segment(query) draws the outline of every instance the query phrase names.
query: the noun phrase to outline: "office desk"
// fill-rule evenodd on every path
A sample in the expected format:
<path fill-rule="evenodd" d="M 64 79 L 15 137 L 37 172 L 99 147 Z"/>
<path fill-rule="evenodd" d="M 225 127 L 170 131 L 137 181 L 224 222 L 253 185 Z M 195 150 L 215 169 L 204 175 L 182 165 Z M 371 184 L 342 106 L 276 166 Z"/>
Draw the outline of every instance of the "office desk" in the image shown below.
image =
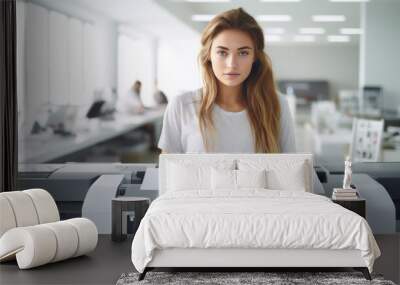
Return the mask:
<path fill-rule="evenodd" d="M 96 119 L 88 120 L 88 124 L 87 129 L 78 131 L 75 136 L 65 137 L 57 135 L 31 135 L 19 141 L 19 149 L 20 150 L 19 162 L 30 163 L 43 163 L 81 150 L 113 138 L 120 136 L 148 123 L 153 123 L 162 119 L 165 107 L 157 109 L 151 110 L 142 115 L 129 115 L 117 114 L 114 120 L 108 121 L 103 121 Z"/>
<path fill-rule="evenodd" d="M 335 133 L 329 134 L 331 133 L 319 133 L 314 129 L 312 129 L 313 136 L 312 137 L 313 141 L 314 153 L 319 156 L 324 156 L 333 157 L 337 158 L 344 159 L 349 152 L 350 147 L 352 140 L 352 131 L 348 129 L 338 129 Z"/>
<path fill-rule="evenodd" d="M 322 159 L 322 161 L 334 161 L 338 162 L 342 165 L 342 161 L 344 161 L 346 156 L 350 153 L 350 147 L 352 142 L 353 136 L 351 129 L 346 129 L 338 128 L 335 133 L 318 133 L 315 129 L 311 129 L 310 131 L 312 135 L 313 153 Z M 382 148 L 380 155 L 379 162 L 400 162 L 400 146 L 395 149 L 388 149 Z"/>
<path fill-rule="evenodd" d="M 381 156 L 382 160 L 380 161 L 385 162 L 400 162 L 400 148 L 396 148 L 398 149 L 383 149 L 382 152 Z"/>

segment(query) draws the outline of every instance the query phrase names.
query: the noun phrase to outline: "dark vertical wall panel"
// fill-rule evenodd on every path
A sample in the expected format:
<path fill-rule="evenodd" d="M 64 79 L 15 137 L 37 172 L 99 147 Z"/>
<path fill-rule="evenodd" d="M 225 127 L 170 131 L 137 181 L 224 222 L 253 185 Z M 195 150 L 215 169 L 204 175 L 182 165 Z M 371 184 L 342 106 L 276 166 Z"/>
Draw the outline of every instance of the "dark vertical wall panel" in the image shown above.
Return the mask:
<path fill-rule="evenodd" d="M 5 191 L 11 191 L 16 190 L 16 184 L 18 161 L 17 152 L 18 148 L 17 111 L 16 76 L 16 4 L 15 0 L 2 0 L 0 3 L 0 117 L 0 146 L 1 150 L 0 165 L 0 192 Z"/>

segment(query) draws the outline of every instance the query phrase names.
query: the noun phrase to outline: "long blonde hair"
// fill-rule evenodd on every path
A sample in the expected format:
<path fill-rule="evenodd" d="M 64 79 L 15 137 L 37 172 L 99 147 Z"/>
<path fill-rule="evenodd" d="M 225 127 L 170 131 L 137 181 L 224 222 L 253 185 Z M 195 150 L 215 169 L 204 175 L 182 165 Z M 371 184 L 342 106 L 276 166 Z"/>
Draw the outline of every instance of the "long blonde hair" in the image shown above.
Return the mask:
<path fill-rule="evenodd" d="M 212 69 L 210 52 L 213 39 L 222 31 L 230 29 L 236 29 L 248 33 L 252 39 L 255 49 L 255 60 L 248 78 L 243 83 L 243 93 L 246 103 L 248 116 L 250 123 L 255 144 L 255 152 L 262 152 L 275 153 L 280 152 L 279 140 L 280 134 L 280 116 L 281 112 L 278 95 L 276 91 L 271 62 L 269 58 L 264 51 L 264 36 L 262 30 L 254 18 L 245 12 L 242 8 L 230 10 L 218 15 L 211 20 L 203 32 L 201 40 L 202 47 L 199 56 L 199 62 L 202 69 L 203 80 L 202 97 L 198 112 L 200 129 L 207 152 L 212 150 L 212 142 L 211 138 L 215 131 L 212 116 L 212 111 L 218 92 L 218 80 L 215 76 Z"/>

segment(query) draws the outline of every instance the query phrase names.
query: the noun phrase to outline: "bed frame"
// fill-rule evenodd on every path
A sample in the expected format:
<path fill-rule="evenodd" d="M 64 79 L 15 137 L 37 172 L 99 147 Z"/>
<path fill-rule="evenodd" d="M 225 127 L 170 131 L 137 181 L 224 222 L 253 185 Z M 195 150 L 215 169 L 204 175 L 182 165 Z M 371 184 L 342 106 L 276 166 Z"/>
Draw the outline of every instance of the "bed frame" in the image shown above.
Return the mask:
<path fill-rule="evenodd" d="M 238 271 L 245 271 L 250 269 L 259 268 L 338 268 L 349 267 L 362 272 L 367 281 L 372 279 L 359 250 L 303 249 L 268 249 L 240 248 L 211 248 L 207 249 L 189 248 L 168 248 L 170 249 L 155 250 L 153 259 L 139 276 L 139 280 L 143 280 L 147 272 L 156 268 L 231 268 Z M 253 158 L 261 158 L 267 156 L 273 157 L 284 156 L 281 154 L 202 154 L 201 156 L 190 154 L 160 154 L 159 189 L 160 195 L 166 191 L 165 187 L 167 178 L 166 171 L 167 161 L 170 159 L 187 159 L 191 160 L 196 159 L 227 159 L 231 158 L 235 159 L 255 157 Z M 313 167 L 311 154 L 285 154 L 285 159 L 302 159 L 308 163 L 309 167 L 309 187 L 308 191 L 312 192 L 312 173 Z"/>
<path fill-rule="evenodd" d="M 139 276 L 139 280 L 143 280 L 147 272 L 157 268 L 231 268 L 240 271 L 245 271 L 249 269 L 260 268 L 337 268 L 349 267 L 362 272 L 367 281 L 372 279 L 359 250 L 338 250 L 316 249 L 240 249 L 236 248 L 216 249 L 170 248 L 172 249 L 156 250 L 154 253 L 153 259 Z"/>

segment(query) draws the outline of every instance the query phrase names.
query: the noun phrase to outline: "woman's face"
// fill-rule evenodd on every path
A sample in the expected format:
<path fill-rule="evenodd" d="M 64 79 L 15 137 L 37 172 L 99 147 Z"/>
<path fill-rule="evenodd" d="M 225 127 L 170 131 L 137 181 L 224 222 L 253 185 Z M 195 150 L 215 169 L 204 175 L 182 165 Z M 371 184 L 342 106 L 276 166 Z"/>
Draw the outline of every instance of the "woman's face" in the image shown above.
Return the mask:
<path fill-rule="evenodd" d="M 227 86 L 232 87 L 242 84 L 249 75 L 255 58 L 253 41 L 248 34 L 239 30 L 224 30 L 217 35 L 213 40 L 211 47 L 211 62 L 213 71 L 217 79 L 223 84 Z"/>

